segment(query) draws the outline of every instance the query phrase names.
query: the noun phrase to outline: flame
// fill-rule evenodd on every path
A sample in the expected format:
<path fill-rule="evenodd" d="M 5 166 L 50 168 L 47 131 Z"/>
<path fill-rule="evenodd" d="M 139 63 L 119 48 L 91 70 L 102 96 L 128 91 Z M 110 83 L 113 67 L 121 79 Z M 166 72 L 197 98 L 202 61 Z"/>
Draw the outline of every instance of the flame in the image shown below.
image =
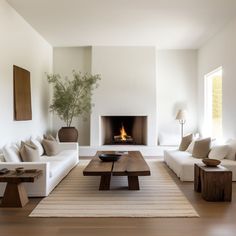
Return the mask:
<path fill-rule="evenodd" d="M 122 126 L 120 130 L 120 134 L 121 138 L 122 141 L 126 141 L 127 134 L 123 125 L 122 123 Z"/>

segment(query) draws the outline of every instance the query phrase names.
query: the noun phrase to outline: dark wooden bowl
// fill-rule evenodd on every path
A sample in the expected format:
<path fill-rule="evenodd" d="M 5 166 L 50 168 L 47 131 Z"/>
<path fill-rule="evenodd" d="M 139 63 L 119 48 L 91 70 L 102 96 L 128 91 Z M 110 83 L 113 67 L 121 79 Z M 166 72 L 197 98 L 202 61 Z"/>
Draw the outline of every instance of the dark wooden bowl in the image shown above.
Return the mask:
<path fill-rule="evenodd" d="M 218 166 L 221 162 L 220 160 L 214 159 L 205 158 L 205 159 L 202 160 L 202 161 L 206 166 L 210 167 L 214 167 Z"/>
<path fill-rule="evenodd" d="M 106 162 L 110 162 L 117 161 L 120 157 L 122 155 L 118 154 L 100 154 L 99 157 L 102 161 Z"/>

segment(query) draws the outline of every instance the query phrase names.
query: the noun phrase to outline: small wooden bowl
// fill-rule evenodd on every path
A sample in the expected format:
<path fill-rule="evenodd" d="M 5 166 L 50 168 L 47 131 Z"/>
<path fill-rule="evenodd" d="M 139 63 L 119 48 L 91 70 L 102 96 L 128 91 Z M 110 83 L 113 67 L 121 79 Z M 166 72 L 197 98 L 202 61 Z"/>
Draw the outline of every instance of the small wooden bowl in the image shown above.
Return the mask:
<path fill-rule="evenodd" d="M 210 167 L 214 167 L 218 166 L 221 162 L 220 160 L 214 159 L 204 158 L 202 161 L 206 166 Z"/>
<path fill-rule="evenodd" d="M 17 167 L 16 169 L 15 167 L 15 172 L 18 174 L 20 174 L 24 173 L 24 167 Z"/>

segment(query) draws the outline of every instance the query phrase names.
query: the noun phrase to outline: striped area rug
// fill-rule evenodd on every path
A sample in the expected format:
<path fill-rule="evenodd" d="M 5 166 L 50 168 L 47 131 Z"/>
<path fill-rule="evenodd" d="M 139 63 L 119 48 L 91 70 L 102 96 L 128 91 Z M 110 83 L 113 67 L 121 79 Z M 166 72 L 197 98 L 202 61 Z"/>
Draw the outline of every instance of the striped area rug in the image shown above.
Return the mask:
<path fill-rule="evenodd" d="M 98 191 L 100 177 L 88 176 L 83 176 L 83 169 L 89 161 L 80 161 L 79 165 L 71 171 L 69 175 L 58 185 L 50 195 L 42 200 L 31 213 L 29 217 L 200 217 L 167 172 L 165 165 L 162 161 L 152 160 L 147 160 L 151 170 L 151 176 L 140 177 L 140 191 L 131 191 L 127 189 L 127 177 L 112 177 L 111 186 L 111 190 L 107 191 Z"/>

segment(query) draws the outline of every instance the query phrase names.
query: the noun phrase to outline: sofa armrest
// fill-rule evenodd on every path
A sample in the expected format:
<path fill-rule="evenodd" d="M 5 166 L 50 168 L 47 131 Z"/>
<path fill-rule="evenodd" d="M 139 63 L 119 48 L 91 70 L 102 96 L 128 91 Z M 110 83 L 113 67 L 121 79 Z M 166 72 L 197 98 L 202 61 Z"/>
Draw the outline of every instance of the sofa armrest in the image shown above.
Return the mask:
<path fill-rule="evenodd" d="M 60 151 L 69 150 L 76 150 L 78 153 L 79 148 L 79 144 L 76 142 L 60 142 L 59 145 L 59 149 Z"/>

